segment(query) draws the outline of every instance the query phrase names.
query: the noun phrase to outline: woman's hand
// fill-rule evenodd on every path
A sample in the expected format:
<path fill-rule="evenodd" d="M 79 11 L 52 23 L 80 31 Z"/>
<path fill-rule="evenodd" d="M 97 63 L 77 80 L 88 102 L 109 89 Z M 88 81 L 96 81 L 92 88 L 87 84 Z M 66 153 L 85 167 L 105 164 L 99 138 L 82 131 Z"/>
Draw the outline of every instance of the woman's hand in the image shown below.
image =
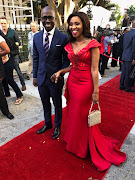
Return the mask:
<path fill-rule="evenodd" d="M 59 71 L 55 73 L 50 77 L 51 81 L 57 83 L 59 79 L 63 78 L 60 76 L 61 72 L 62 71 Z"/>
<path fill-rule="evenodd" d="M 97 104 L 95 103 L 99 102 L 99 93 L 97 92 L 92 94 L 92 98 L 93 104 Z"/>

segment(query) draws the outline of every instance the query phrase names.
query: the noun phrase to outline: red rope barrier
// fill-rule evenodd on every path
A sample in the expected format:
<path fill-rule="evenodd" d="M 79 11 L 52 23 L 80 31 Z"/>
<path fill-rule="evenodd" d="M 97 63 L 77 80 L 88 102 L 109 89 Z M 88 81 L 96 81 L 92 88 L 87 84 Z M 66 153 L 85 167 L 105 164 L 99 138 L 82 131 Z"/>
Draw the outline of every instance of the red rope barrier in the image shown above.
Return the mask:
<path fill-rule="evenodd" d="M 104 54 L 100 54 L 102 55 L 110 58 L 116 61 L 121 62 L 123 62 L 119 60 L 109 56 Z"/>

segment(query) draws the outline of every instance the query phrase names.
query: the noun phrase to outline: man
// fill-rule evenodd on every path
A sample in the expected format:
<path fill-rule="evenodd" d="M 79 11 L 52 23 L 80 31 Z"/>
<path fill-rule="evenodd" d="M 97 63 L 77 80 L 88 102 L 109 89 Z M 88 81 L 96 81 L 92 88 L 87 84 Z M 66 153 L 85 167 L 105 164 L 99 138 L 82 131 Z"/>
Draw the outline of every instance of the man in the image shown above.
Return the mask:
<path fill-rule="evenodd" d="M 120 37 L 119 40 L 119 58 L 120 56 L 119 60 L 121 61 L 122 60 L 123 46 L 123 40 L 124 36 L 129 30 L 129 28 L 124 28 L 123 33 Z M 120 72 L 122 68 L 122 64 L 120 61 L 119 63 L 120 69 L 119 68 Z"/>
<path fill-rule="evenodd" d="M 39 32 L 37 30 L 37 22 L 33 21 L 34 22 L 31 22 L 30 26 L 32 31 L 30 31 L 28 35 L 28 39 L 27 43 L 29 54 L 29 60 L 27 72 L 26 79 L 30 80 L 31 74 L 33 67 L 33 38 L 35 34 L 35 33 Z"/>
<path fill-rule="evenodd" d="M 110 24 L 106 24 L 106 29 L 110 29 Z"/>
<path fill-rule="evenodd" d="M 15 118 L 14 117 L 9 111 L 7 102 L 3 92 L 3 89 L 1 83 L 4 77 L 4 69 L 1 56 L 3 56 L 10 52 L 10 50 L 5 42 L 5 41 L 0 35 L 0 49 L 1 47 L 2 51 L 0 51 L 0 108 L 2 112 L 7 118 L 11 119 Z"/>
<path fill-rule="evenodd" d="M 100 58 L 101 56 L 102 61 L 101 70 L 100 71 L 101 77 L 105 77 L 106 76 L 105 73 L 105 69 L 109 69 L 107 66 L 109 58 L 110 57 L 106 57 L 111 55 L 110 54 L 111 48 L 110 47 L 112 38 L 108 33 L 107 35 L 103 35 L 101 39 L 101 44 L 102 46 L 100 51 L 101 55 Z M 108 56 L 103 56 L 106 55 Z"/>
<path fill-rule="evenodd" d="M 124 35 L 123 46 L 122 63 L 123 63 L 122 66 L 122 71 L 120 81 L 120 90 L 126 89 L 124 90 L 127 92 L 135 92 L 135 90 L 133 90 L 131 89 L 132 83 L 131 79 L 129 77 L 130 71 L 131 73 L 132 65 L 135 65 L 135 20 L 133 20 L 132 23 L 132 29 L 129 31 Z"/>
<path fill-rule="evenodd" d="M 19 66 L 19 62 L 18 49 L 19 45 L 21 44 L 17 33 L 13 29 L 9 28 L 8 29 L 7 19 L 5 17 L 1 17 L 0 19 L 0 23 L 2 30 L 2 31 L 6 36 L 7 37 L 13 40 L 17 46 L 15 50 L 16 54 L 12 55 L 13 54 L 10 54 L 14 60 L 14 67 L 19 77 L 22 87 L 22 91 L 25 91 L 26 90 L 26 86 L 25 84 L 23 75 Z M 9 89 L 8 86 L 5 86 L 8 88 L 7 91 L 8 93 Z M 10 96 L 10 92 L 9 94 L 6 96 Z"/>
<path fill-rule="evenodd" d="M 43 31 L 39 32 L 34 35 L 33 46 L 33 85 L 36 86 L 38 85 L 38 88 L 41 99 L 43 105 L 45 121 L 45 125 L 40 129 L 36 132 L 39 134 L 44 132 L 47 130 L 52 128 L 51 113 L 51 108 L 50 97 L 52 97 L 53 103 L 55 107 L 55 119 L 54 123 L 55 125 L 55 129 L 53 135 L 53 139 L 55 139 L 59 137 L 62 117 L 62 100 L 61 98 L 63 85 L 64 83 L 64 78 L 59 79 L 58 83 L 53 83 L 50 78 L 53 74 L 59 70 L 68 66 L 69 62 L 66 51 L 65 52 L 64 47 L 67 43 L 67 36 L 58 31 L 55 27 L 55 14 L 52 8 L 48 7 L 43 8 L 41 14 L 41 20 L 44 27 Z"/>
<path fill-rule="evenodd" d="M 129 14 L 125 14 L 125 18 L 123 20 L 122 27 L 128 27 L 130 24 L 130 19 L 128 15 Z"/>
<path fill-rule="evenodd" d="M 113 40 L 112 51 L 112 57 L 116 59 L 118 59 L 119 55 L 119 42 L 120 32 L 120 28 L 116 28 L 118 29 L 114 30 Z M 111 67 L 116 67 L 117 65 L 117 61 L 113 59 L 112 59 L 111 63 Z"/>

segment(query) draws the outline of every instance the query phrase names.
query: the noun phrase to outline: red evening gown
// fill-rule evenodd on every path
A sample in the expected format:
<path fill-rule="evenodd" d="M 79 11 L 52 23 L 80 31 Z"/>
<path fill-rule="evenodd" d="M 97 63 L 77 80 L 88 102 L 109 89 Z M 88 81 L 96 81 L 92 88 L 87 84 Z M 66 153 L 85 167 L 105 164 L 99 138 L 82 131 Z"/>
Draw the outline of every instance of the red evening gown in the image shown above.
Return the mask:
<path fill-rule="evenodd" d="M 122 161 L 123 163 L 126 159 L 126 154 L 119 151 L 118 146 L 119 142 L 111 138 L 103 136 L 100 131 L 98 125 L 88 128 L 88 113 L 90 106 L 91 102 L 91 98 L 93 90 L 93 84 L 91 72 L 91 54 L 90 49 L 95 47 L 99 47 L 101 46 L 94 38 L 87 46 L 82 49 L 76 54 L 74 54 L 70 41 L 65 47 L 65 49 L 68 53 L 68 57 L 72 64 L 72 68 L 67 81 L 66 86 L 65 96 L 67 100 L 67 125 L 65 134 L 64 139 L 67 144 L 66 149 L 71 152 L 82 158 L 86 158 L 88 153 L 90 152 L 91 159 L 93 163 L 97 168 L 98 170 L 102 171 L 108 168 L 112 164 L 119 166 Z"/>

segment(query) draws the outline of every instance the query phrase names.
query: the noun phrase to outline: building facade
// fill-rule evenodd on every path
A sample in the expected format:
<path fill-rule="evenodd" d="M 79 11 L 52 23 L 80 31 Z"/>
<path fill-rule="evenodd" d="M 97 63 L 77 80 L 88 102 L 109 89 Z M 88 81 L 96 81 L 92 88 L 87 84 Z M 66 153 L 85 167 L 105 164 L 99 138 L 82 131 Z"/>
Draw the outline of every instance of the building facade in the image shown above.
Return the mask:
<path fill-rule="evenodd" d="M 5 16 L 7 19 L 9 24 L 25 24 L 26 20 L 26 18 L 25 11 L 31 8 L 27 7 L 27 3 L 31 4 L 30 3 L 33 1 L 29 0 L 0 0 L 0 17 Z"/>

